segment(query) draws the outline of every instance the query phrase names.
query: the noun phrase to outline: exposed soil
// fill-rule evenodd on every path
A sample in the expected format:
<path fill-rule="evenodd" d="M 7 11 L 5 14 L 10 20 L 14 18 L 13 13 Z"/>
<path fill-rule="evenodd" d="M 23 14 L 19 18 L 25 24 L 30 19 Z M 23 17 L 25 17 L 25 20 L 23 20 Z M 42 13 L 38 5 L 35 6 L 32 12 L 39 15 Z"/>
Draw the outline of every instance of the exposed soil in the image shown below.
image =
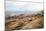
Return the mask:
<path fill-rule="evenodd" d="M 5 31 L 10 31 L 17 30 L 21 30 L 34 29 L 39 29 L 44 27 L 44 16 L 42 15 L 36 15 L 32 16 L 22 16 L 12 17 L 14 18 L 10 17 L 12 18 L 8 20 L 6 20 L 5 25 Z"/>

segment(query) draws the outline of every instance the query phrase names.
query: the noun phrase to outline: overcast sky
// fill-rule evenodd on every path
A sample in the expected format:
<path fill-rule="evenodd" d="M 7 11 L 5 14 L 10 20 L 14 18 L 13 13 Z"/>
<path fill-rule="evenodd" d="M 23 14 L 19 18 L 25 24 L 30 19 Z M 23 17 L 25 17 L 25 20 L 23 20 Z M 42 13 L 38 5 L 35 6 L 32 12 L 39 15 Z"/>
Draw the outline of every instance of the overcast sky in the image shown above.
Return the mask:
<path fill-rule="evenodd" d="M 8 11 L 13 10 L 17 11 L 15 10 L 20 11 L 18 10 L 23 11 L 28 10 L 28 11 L 32 10 L 31 11 L 43 10 L 43 3 L 31 3 L 34 2 L 43 2 L 43 0 L 16 0 L 18 1 L 14 0 L 9 0 L 11 1 L 6 1 L 6 10 L 10 10 Z M 20 1 L 32 1 L 30 2 L 18 2 Z"/>
<path fill-rule="evenodd" d="M 28 1 L 39 2 L 43 2 L 43 0 L 7 0 L 10 1 Z"/>

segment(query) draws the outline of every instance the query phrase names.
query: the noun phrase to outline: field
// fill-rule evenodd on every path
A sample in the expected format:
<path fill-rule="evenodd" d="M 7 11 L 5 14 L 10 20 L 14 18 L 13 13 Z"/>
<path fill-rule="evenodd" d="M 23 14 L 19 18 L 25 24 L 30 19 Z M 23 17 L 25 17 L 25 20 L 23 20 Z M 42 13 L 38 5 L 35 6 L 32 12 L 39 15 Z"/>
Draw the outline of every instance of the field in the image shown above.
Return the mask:
<path fill-rule="evenodd" d="M 36 29 L 40 29 L 44 27 L 44 15 L 39 14 L 35 15 L 28 15 L 26 16 L 22 14 L 18 16 L 14 16 L 8 17 L 4 20 L 6 20 L 5 25 L 5 31 L 10 31 L 19 30 L 23 30 Z"/>

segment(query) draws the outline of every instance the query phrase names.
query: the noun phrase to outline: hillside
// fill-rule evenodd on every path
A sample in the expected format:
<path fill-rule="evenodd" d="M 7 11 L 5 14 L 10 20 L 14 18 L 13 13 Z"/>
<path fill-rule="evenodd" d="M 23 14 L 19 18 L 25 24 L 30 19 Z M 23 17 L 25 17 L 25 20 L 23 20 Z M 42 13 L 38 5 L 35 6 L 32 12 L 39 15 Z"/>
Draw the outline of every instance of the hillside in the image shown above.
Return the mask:
<path fill-rule="evenodd" d="M 31 16 L 32 15 L 28 16 L 20 16 L 12 17 L 11 19 L 7 20 L 5 24 L 6 30 L 6 31 L 19 30 L 23 30 L 32 29 L 36 29 L 43 28 L 44 24 L 44 16 L 42 15 L 35 15 Z"/>

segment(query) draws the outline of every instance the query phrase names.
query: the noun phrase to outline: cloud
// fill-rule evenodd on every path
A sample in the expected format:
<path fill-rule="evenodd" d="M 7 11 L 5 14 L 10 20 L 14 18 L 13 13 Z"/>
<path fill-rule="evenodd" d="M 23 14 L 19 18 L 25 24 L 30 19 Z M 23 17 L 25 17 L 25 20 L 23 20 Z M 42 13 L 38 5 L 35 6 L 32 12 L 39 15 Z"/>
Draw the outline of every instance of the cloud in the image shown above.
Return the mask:
<path fill-rule="evenodd" d="M 15 2 L 18 1 L 26 1 L 37 2 L 43 2 L 43 0 L 6 0 L 9 1 Z"/>
<path fill-rule="evenodd" d="M 32 11 L 43 10 L 43 3 L 37 3 L 25 2 L 17 2 L 7 1 L 6 4 L 6 10 L 19 10 L 17 11 L 21 10 L 19 11 L 26 11 L 24 10 L 28 11 Z"/>
<path fill-rule="evenodd" d="M 43 2 L 43 0 L 9 0 L 12 1 L 27 1 L 38 2 Z"/>
<path fill-rule="evenodd" d="M 18 2 L 16 5 L 17 7 L 22 9 L 22 11 L 24 7 L 24 9 L 29 11 L 30 10 L 42 10 L 43 8 L 43 4 L 41 3 L 30 3 L 24 2 L 26 3 Z"/>

